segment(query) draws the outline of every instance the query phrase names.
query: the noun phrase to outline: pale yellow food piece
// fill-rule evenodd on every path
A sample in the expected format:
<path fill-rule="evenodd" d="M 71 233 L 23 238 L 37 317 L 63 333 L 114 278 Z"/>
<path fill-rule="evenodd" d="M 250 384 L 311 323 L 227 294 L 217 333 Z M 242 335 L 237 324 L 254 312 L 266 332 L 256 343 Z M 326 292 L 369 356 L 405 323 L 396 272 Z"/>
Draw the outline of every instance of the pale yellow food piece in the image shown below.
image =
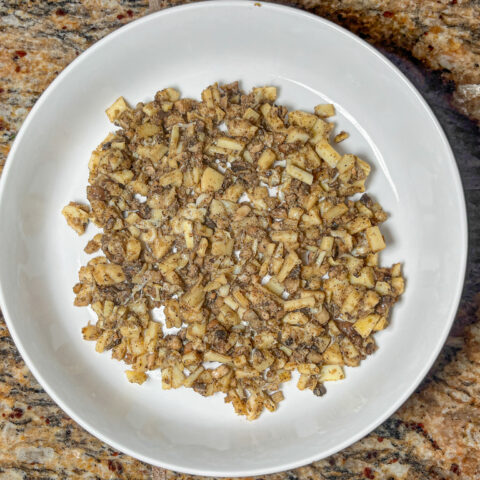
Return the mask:
<path fill-rule="evenodd" d="M 129 370 L 125 371 L 127 378 L 130 383 L 135 383 L 140 385 L 144 383 L 147 379 L 148 378 L 145 372 Z"/>
<path fill-rule="evenodd" d="M 372 314 L 361 318 L 354 323 L 353 327 L 357 332 L 361 336 L 364 338 L 368 337 L 380 319 L 380 315 L 376 314 Z"/>
<path fill-rule="evenodd" d="M 297 370 L 298 368 L 299 373 L 303 374 L 314 375 L 320 373 L 320 368 L 316 365 L 312 363 L 302 363 L 298 365 Z"/>
<path fill-rule="evenodd" d="M 355 161 L 356 157 L 354 155 L 350 154 L 346 154 L 341 157 L 339 161 L 337 162 L 336 167 L 339 173 L 342 174 L 352 169 L 355 165 Z"/>
<path fill-rule="evenodd" d="M 233 136 L 250 138 L 254 137 L 258 129 L 258 127 L 246 119 L 233 119 L 227 121 L 228 133 Z"/>
<path fill-rule="evenodd" d="M 157 134 L 161 132 L 161 127 L 157 125 L 150 123 L 147 122 L 139 126 L 137 130 L 137 135 L 141 138 L 145 138 L 150 137 Z"/>
<path fill-rule="evenodd" d="M 349 138 L 349 134 L 347 132 L 343 131 L 342 131 L 334 137 L 334 139 L 335 143 L 339 143 Z"/>
<path fill-rule="evenodd" d="M 366 229 L 366 237 L 372 251 L 375 252 L 382 250 L 386 247 L 386 245 L 383 237 L 378 226 L 374 226 Z"/>
<path fill-rule="evenodd" d="M 228 256 L 232 254 L 234 244 L 234 240 L 230 238 L 225 237 L 213 241 L 212 243 L 211 250 L 213 255 L 220 256 L 226 255 Z"/>
<path fill-rule="evenodd" d="M 368 288 L 373 288 L 375 284 L 374 277 L 373 269 L 370 267 L 363 267 L 359 274 L 357 275 L 352 274 L 349 276 L 349 280 L 352 285 L 362 285 Z"/>
<path fill-rule="evenodd" d="M 302 391 L 303 390 L 304 390 L 308 387 L 308 383 L 310 379 L 310 375 L 308 374 L 301 374 L 299 379 L 297 383 L 297 388 Z"/>
<path fill-rule="evenodd" d="M 276 100 L 277 96 L 277 91 L 276 87 L 271 86 L 267 86 L 265 87 L 257 87 L 253 89 L 253 94 L 257 102 L 259 103 L 263 101 L 273 102 Z"/>
<path fill-rule="evenodd" d="M 178 187 L 182 185 L 183 181 L 183 174 L 181 170 L 180 169 L 176 169 L 162 176 L 159 180 L 159 185 L 162 186 L 173 186 Z"/>
<path fill-rule="evenodd" d="M 187 306 L 191 308 L 196 309 L 200 308 L 204 301 L 205 297 L 205 292 L 203 288 L 199 285 L 195 285 L 186 293 L 181 297 L 181 302 Z"/>
<path fill-rule="evenodd" d="M 293 269 L 297 264 L 301 263 L 300 259 L 297 254 L 292 250 L 286 257 L 281 268 L 276 277 L 276 278 L 281 284 L 285 280 L 288 275 Z"/>
<path fill-rule="evenodd" d="M 106 113 L 109 119 L 112 123 L 119 117 L 121 113 L 130 108 L 123 97 L 121 95 L 106 111 Z"/>
<path fill-rule="evenodd" d="M 315 150 L 319 157 L 323 159 L 331 168 L 335 168 L 341 159 L 341 155 L 333 148 L 326 138 L 322 138 L 315 146 Z"/>
<path fill-rule="evenodd" d="M 251 122 L 255 123 L 259 120 L 260 116 L 261 115 L 250 107 L 248 108 L 247 108 L 243 116 L 243 118 Z"/>
<path fill-rule="evenodd" d="M 392 280 L 392 285 L 397 295 L 400 295 L 404 293 L 405 285 L 404 279 L 401 277 L 394 277 Z"/>
<path fill-rule="evenodd" d="M 274 163 L 276 159 L 276 155 L 274 151 L 272 149 L 268 148 L 267 149 L 263 151 L 258 160 L 258 167 L 262 170 L 266 170 L 271 167 Z"/>
<path fill-rule="evenodd" d="M 283 305 L 285 311 L 291 311 L 298 310 L 304 308 L 310 308 L 314 306 L 316 302 L 315 303 L 315 298 L 312 296 L 308 296 L 310 297 L 307 297 L 285 301 Z"/>
<path fill-rule="evenodd" d="M 309 143 L 314 146 L 320 142 L 324 139 L 328 139 L 329 136 L 333 128 L 333 124 L 329 123 L 325 121 L 318 117 L 311 130 L 311 138 L 309 139 Z"/>
<path fill-rule="evenodd" d="M 133 179 L 134 175 L 132 171 L 128 170 L 121 170 L 114 172 L 110 173 L 110 178 L 114 180 L 114 181 L 123 185 L 126 185 Z"/>
<path fill-rule="evenodd" d="M 329 209 L 323 216 L 325 220 L 329 221 L 341 216 L 347 212 L 348 212 L 348 208 L 344 203 L 340 203 L 340 204 L 334 206 Z"/>
<path fill-rule="evenodd" d="M 183 385 L 186 378 L 183 372 L 183 368 L 177 363 L 172 368 L 172 373 L 171 384 L 173 389 L 179 388 Z"/>
<path fill-rule="evenodd" d="M 279 296 L 281 296 L 284 291 L 284 287 L 275 276 L 269 279 L 269 280 L 265 285 L 265 287 L 273 293 Z"/>
<path fill-rule="evenodd" d="M 292 311 L 283 317 L 283 322 L 293 325 L 305 325 L 309 320 L 309 319 L 303 312 L 297 311 Z"/>
<path fill-rule="evenodd" d="M 110 264 L 99 264 L 94 267 L 93 276 L 95 280 L 98 285 L 107 286 L 112 285 L 123 282 L 126 278 L 121 266 L 114 264 Z"/>
<path fill-rule="evenodd" d="M 170 366 L 162 369 L 161 373 L 162 381 L 162 389 L 167 390 L 171 389 L 172 388 L 173 378 L 173 368 Z"/>
<path fill-rule="evenodd" d="M 319 377 L 319 381 L 323 382 L 328 381 L 337 381 L 345 378 L 344 369 L 339 365 L 325 365 L 321 367 Z"/>
<path fill-rule="evenodd" d="M 316 115 L 317 115 L 324 118 L 334 116 L 336 112 L 335 113 L 335 108 L 333 104 L 318 104 L 320 105 L 315 106 L 314 110 Z"/>
<path fill-rule="evenodd" d="M 388 326 L 388 322 L 386 318 L 387 317 L 382 316 L 375 326 L 374 329 L 374 331 L 380 331 L 384 329 Z"/>
<path fill-rule="evenodd" d="M 337 365 L 344 365 L 344 362 L 342 354 L 340 350 L 340 346 L 336 343 L 331 343 L 323 353 L 323 360 L 326 364 Z"/>
<path fill-rule="evenodd" d="M 309 185 L 313 184 L 313 175 L 310 173 L 295 166 L 291 164 L 286 166 L 286 172 L 291 176 Z"/>
<path fill-rule="evenodd" d="M 342 308 L 342 313 L 353 313 L 359 303 L 361 299 L 361 293 L 357 290 L 353 289 L 348 295 L 343 303 Z"/>
<path fill-rule="evenodd" d="M 356 234 L 367 229 L 371 227 L 371 223 L 369 217 L 359 216 L 355 218 L 355 219 L 348 223 L 347 227 L 350 234 Z"/>
<path fill-rule="evenodd" d="M 207 167 L 204 172 L 201 179 L 201 191 L 206 192 L 212 191 L 214 192 L 219 190 L 222 186 L 224 178 L 224 175 L 210 167 Z"/>
<path fill-rule="evenodd" d="M 231 150 L 239 152 L 241 152 L 245 146 L 246 145 L 242 142 L 238 140 L 227 137 L 222 137 L 218 138 L 216 143 L 218 147 L 223 148 L 227 150 Z"/>
<path fill-rule="evenodd" d="M 66 220 L 68 225 L 77 232 L 77 234 L 81 235 L 84 233 L 89 221 L 89 213 L 87 207 L 75 202 L 71 202 L 62 209 L 62 213 Z"/>
<path fill-rule="evenodd" d="M 134 238 L 130 238 L 127 242 L 126 249 L 126 259 L 131 262 L 136 261 L 139 257 L 142 249 L 141 242 Z"/>
<path fill-rule="evenodd" d="M 397 263 L 392 266 L 392 271 L 391 273 L 393 277 L 397 277 L 401 276 L 401 264 L 399 263 Z"/>
<path fill-rule="evenodd" d="M 199 366 L 196 370 L 189 375 L 184 381 L 184 386 L 187 387 L 191 387 L 200 376 L 205 370 L 204 366 Z"/>
<path fill-rule="evenodd" d="M 321 241 L 320 245 L 320 249 L 326 251 L 326 252 L 330 252 L 332 249 L 334 241 L 333 237 L 329 236 L 324 236 Z"/>
<path fill-rule="evenodd" d="M 391 286 L 386 282 L 382 281 L 378 281 L 375 285 L 375 291 L 379 294 L 383 296 L 385 295 L 389 295 L 392 293 L 391 288 Z"/>
<path fill-rule="evenodd" d="M 297 241 L 298 237 L 298 232 L 289 230 L 283 230 L 281 231 L 275 231 L 271 233 L 271 239 L 275 242 L 289 243 L 293 243 Z"/>
<path fill-rule="evenodd" d="M 289 124 L 301 127 L 307 130 L 311 130 L 317 121 L 317 117 L 315 115 L 305 112 L 296 110 L 298 111 L 293 111 L 289 112 L 288 116 Z"/>
<path fill-rule="evenodd" d="M 303 144 L 307 142 L 309 140 L 310 136 L 306 130 L 302 128 L 298 127 L 290 127 L 287 131 L 286 143 L 299 143 Z"/>

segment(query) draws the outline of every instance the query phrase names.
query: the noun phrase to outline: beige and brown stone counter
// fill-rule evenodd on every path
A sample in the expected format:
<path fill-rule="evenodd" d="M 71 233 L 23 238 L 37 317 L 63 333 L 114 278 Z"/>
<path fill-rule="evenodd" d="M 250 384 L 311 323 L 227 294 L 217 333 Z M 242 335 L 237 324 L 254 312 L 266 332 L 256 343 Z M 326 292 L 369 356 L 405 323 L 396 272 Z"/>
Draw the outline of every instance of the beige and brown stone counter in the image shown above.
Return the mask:
<path fill-rule="evenodd" d="M 471 246 L 468 275 L 460 312 L 449 340 L 435 366 L 418 390 L 399 411 L 371 434 L 342 452 L 303 468 L 270 476 L 270 480 L 374 479 L 397 480 L 480 479 L 480 322 L 474 296 L 480 289 L 480 138 L 477 126 L 456 111 L 460 110 L 476 121 L 480 120 L 480 5 L 478 1 L 446 0 L 296 0 L 288 3 L 326 17 L 345 26 L 375 44 L 407 74 L 429 101 L 451 140 L 463 178 L 469 212 Z M 13 479 L 189 479 L 193 477 L 152 467 L 113 450 L 87 433 L 60 410 L 37 383 L 24 364 L 0 315 L 0 480 Z M 21 124 L 38 97 L 61 70 L 86 48 L 116 28 L 149 12 L 147 0 L 10 1 L 0 0 L 0 170 L 5 162 L 10 146 Z M 156 9 L 182 3 L 174 0 L 154 1 Z"/>

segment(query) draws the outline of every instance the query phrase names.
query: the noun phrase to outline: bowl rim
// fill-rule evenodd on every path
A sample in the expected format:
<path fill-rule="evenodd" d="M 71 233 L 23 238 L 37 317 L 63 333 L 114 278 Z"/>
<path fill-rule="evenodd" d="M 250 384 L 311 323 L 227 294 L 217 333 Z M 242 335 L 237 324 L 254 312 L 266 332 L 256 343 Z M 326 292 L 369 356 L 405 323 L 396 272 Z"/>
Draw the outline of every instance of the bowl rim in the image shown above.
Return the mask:
<path fill-rule="evenodd" d="M 441 339 L 432 350 L 427 361 L 418 371 L 409 388 L 405 390 L 402 396 L 379 416 L 376 421 L 370 424 L 345 441 L 319 454 L 284 463 L 280 460 L 277 466 L 258 469 L 245 469 L 228 474 L 214 469 L 186 469 L 181 466 L 157 459 L 125 447 L 97 430 L 95 426 L 84 420 L 58 397 L 54 389 L 45 381 L 24 347 L 15 328 L 15 324 L 0 282 L 0 307 L 10 334 L 26 365 L 42 387 L 58 406 L 70 416 L 73 420 L 90 434 L 111 447 L 145 463 L 162 468 L 182 473 L 215 477 L 238 476 L 255 476 L 276 473 L 304 466 L 339 452 L 366 436 L 397 411 L 412 394 L 427 374 L 443 347 L 455 319 L 463 290 L 467 268 L 468 246 L 468 223 L 465 196 L 457 163 L 446 134 L 429 105 L 409 79 L 386 57 L 367 42 L 346 29 L 320 16 L 292 7 L 263 1 L 249 0 L 210 0 L 171 7 L 145 15 L 113 31 L 89 47 L 62 70 L 40 96 L 22 124 L 8 154 L 6 164 L 0 179 L 0 209 L 4 208 L 6 184 L 14 162 L 14 157 L 28 127 L 41 107 L 48 99 L 51 93 L 69 72 L 95 51 L 130 29 L 151 21 L 155 22 L 157 18 L 179 13 L 185 10 L 194 10 L 224 8 L 249 8 L 255 6 L 281 12 L 286 15 L 307 18 L 330 28 L 347 37 L 361 48 L 365 48 L 401 79 L 410 92 L 422 106 L 437 131 L 452 165 L 454 174 L 452 182 L 461 212 L 459 219 L 459 229 L 463 242 L 461 256 L 460 274 L 456 281 L 453 299 L 441 332 Z"/>

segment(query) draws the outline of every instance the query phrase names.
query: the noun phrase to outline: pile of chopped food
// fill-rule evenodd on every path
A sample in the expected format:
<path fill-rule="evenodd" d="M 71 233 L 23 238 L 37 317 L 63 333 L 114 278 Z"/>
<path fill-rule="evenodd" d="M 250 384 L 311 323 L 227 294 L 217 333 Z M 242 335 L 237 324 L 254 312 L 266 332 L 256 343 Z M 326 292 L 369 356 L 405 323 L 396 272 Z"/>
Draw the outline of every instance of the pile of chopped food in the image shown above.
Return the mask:
<path fill-rule="evenodd" d="M 202 102 L 183 97 L 171 87 L 156 93 L 154 101 L 131 108 L 121 96 L 107 111 L 108 118 L 120 129 L 106 138 L 92 154 L 89 164 L 88 206 L 72 202 L 62 210 L 67 222 L 81 235 L 90 220 L 102 230 L 87 243 L 86 253 L 104 252 L 81 267 L 74 290 L 76 306 L 91 306 L 99 320 L 83 328 L 84 339 L 96 341 L 97 352 L 111 350 L 113 358 L 132 366 L 126 373 L 129 381 L 142 384 L 151 370 L 161 369 L 163 389 L 187 387 L 206 397 L 222 391 L 239 415 L 255 420 L 265 408 L 273 412 L 284 397 L 280 387 L 299 371 L 298 388 L 321 396 L 326 392 L 324 382 L 344 378 L 343 366 L 356 366 L 377 348 L 372 334 L 387 327 L 390 309 L 405 289 L 399 263 L 387 269 L 378 265 L 378 252 L 386 246 L 378 225 L 388 218 L 381 206 L 365 194 L 355 201 L 348 197 L 363 192 L 370 165 L 353 154 L 339 155 L 329 140 L 334 125 L 326 120 L 335 113 L 333 105 L 317 105 L 313 113 L 290 111 L 276 104 L 277 90 L 271 86 L 256 88 L 244 95 L 237 82 L 220 86 L 215 84 L 202 91 Z M 152 309 L 163 309 L 166 324 L 153 320 Z M 348 135 L 342 131 L 334 140 L 342 142 Z"/>

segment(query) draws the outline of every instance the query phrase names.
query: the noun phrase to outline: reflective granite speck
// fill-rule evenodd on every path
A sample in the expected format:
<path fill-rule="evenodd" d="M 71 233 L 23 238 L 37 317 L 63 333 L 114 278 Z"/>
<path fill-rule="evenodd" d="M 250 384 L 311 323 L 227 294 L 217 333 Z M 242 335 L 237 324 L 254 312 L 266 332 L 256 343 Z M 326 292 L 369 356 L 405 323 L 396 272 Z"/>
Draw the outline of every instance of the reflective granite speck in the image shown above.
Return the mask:
<path fill-rule="evenodd" d="M 480 325 L 475 298 L 480 288 L 480 150 L 478 127 L 454 109 L 458 107 L 476 119 L 476 101 L 473 96 L 461 103 L 461 86 L 478 84 L 476 61 L 480 47 L 478 25 L 480 7 L 477 1 L 426 1 L 299 0 L 292 3 L 299 7 L 318 13 L 346 26 L 375 44 L 413 81 L 433 108 L 451 141 L 463 179 L 469 211 L 470 246 L 469 269 L 461 307 L 451 335 L 436 364 L 421 386 L 398 412 L 367 437 L 332 457 L 294 471 L 267 476 L 268 480 L 378 479 L 391 480 L 480 479 Z M 0 315 L 0 479 L 64 479 L 68 478 L 103 479 L 192 479 L 192 477 L 152 467 L 113 450 L 87 433 L 64 414 L 40 387 L 26 367 L 16 349 Z M 94 0 L 49 2 L 35 1 L 16 2 L 0 0 L 0 169 L 4 163 L 14 136 L 37 98 L 61 70 L 91 44 L 119 26 L 149 12 L 147 1 Z M 175 0 L 155 1 L 155 8 L 164 8 L 179 3 Z M 418 61 L 424 61 L 430 68 L 441 69 L 439 74 L 428 70 Z M 441 43 L 423 43 L 423 36 Z M 444 52 L 456 53 L 447 58 Z"/>

